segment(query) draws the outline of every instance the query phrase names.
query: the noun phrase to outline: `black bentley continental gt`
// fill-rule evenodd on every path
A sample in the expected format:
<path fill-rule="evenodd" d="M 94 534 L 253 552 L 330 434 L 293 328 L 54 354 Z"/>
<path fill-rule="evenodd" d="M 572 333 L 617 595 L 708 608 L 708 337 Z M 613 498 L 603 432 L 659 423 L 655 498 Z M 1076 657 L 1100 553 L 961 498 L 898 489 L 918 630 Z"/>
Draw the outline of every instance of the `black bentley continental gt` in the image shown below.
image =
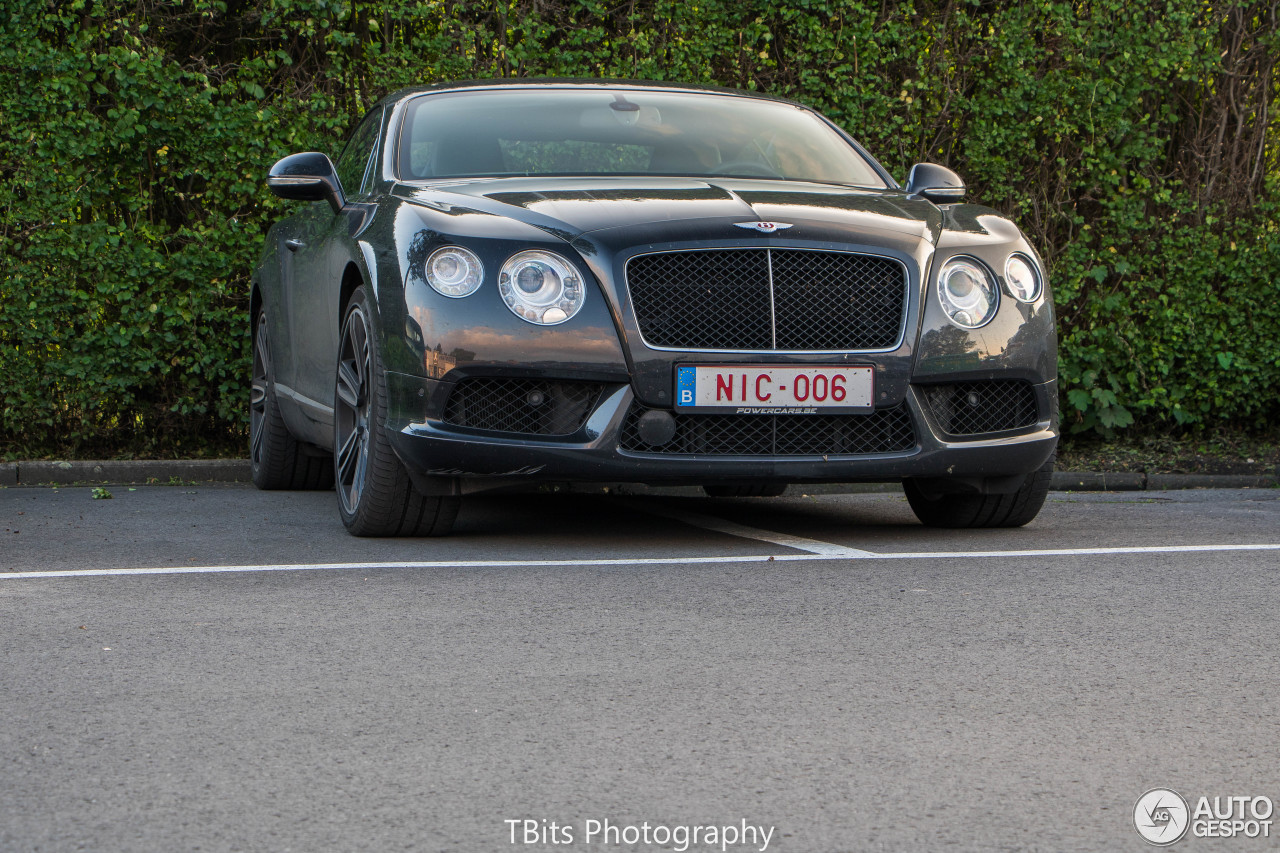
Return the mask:
<path fill-rule="evenodd" d="M 747 92 L 631 82 L 488 81 L 404 90 L 378 102 L 352 133 L 336 163 L 319 153 L 297 153 L 274 164 L 266 183 L 277 196 L 310 203 L 271 228 L 252 283 L 253 358 L 251 449 L 254 482 L 267 490 L 337 487 L 340 518 L 355 535 L 440 535 L 449 531 L 463 493 L 548 483 L 598 482 L 701 485 L 713 496 L 779 495 L 788 483 L 900 481 L 917 516 L 927 525 L 993 527 L 1025 525 L 1044 504 L 1057 438 L 1055 321 L 1043 264 L 1015 224 L 994 209 L 962 202 L 966 190 L 957 174 L 931 163 L 915 165 L 904 188 L 842 129 L 800 104 Z"/>

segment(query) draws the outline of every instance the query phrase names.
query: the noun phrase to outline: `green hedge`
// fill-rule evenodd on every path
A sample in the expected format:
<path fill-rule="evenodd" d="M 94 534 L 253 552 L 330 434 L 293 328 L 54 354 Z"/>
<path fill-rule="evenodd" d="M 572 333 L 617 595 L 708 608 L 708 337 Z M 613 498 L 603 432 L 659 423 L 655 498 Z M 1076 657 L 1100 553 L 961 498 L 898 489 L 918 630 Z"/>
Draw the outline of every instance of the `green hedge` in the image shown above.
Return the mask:
<path fill-rule="evenodd" d="M 1034 2 L 743 0 L 597 2 L 590 0 L 491 2 L 287 0 L 131 0 L 9 0 L 0 28 L 0 371 L 4 400 L 0 452 L 10 455 L 222 452 L 244 441 L 248 376 L 247 283 L 267 224 L 286 209 L 263 188 L 264 171 L 280 155 L 309 148 L 334 152 L 345 130 L 375 98 L 402 85 L 491 76 L 600 76 L 712 82 L 791 96 L 821 109 L 861 139 L 901 178 L 912 163 L 927 159 L 955 167 L 978 199 L 1013 214 L 1049 262 L 1061 323 L 1064 427 L 1078 431 L 1230 427 L 1259 430 L 1280 416 L 1280 176 L 1274 75 L 1280 44 L 1271 7 L 1209 0 Z"/>

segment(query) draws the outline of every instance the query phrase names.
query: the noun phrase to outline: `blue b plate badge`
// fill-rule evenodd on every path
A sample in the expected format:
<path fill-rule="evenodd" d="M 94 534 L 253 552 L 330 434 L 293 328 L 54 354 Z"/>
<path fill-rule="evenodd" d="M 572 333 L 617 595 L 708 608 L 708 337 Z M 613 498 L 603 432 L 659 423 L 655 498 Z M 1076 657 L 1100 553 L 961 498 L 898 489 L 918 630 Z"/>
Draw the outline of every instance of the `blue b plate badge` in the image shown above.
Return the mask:
<path fill-rule="evenodd" d="M 689 413 L 750 414 L 811 414 L 870 413 L 874 407 L 874 369 L 869 366 L 857 366 L 705 365 L 677 365 L 676 372 L 676 410 Z"/>

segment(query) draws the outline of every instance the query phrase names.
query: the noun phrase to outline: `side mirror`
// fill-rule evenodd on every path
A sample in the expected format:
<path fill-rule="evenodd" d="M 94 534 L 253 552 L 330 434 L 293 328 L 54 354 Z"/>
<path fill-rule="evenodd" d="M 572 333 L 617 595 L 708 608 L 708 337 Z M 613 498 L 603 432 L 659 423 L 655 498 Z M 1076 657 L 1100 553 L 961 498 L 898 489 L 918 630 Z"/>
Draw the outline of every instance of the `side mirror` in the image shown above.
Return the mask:
<path fill-rule="evenodd" d="M 964 198 L 966 191 L 964 183 L 957 173 L 940 165 L 925 163 L 920 163 L 913 166 L 909 174 L 906 192 L 911 195 L 919 195 L 937 203 L 946 203 L 959 201 Z"/>
<path fill-rule="evenodd" d="M 309 201 L 327 200 L 336 214 L 346 207 L 346 200 L 332 163 L 324 153 L 308 152 L 290 155 L 276 162 L 268 173 L 267 185 L 274 194 L 283 199 Z"/>

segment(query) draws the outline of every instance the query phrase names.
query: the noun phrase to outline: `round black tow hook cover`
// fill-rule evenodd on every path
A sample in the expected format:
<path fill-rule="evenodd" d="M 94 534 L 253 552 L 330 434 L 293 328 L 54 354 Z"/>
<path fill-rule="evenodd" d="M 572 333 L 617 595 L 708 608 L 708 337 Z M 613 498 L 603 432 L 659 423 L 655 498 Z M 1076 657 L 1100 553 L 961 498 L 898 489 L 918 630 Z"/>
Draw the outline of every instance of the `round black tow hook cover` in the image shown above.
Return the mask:
<path fill-rule="evenodd" d="M 640 438 L 647 444 L 653 446 L 665 445 L 674 437 L 677 429 L 675 419 L 668 411 L 650 410 L 639 417 L 637 424 L 637 428 Z"/>

